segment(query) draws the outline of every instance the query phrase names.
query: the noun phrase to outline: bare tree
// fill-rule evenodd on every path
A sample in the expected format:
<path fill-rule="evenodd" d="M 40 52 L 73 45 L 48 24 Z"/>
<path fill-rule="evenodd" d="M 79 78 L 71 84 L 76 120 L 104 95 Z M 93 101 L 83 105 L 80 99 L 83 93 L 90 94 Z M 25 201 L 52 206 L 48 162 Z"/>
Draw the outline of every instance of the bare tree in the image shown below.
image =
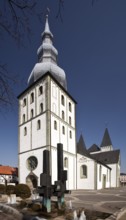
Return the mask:
<path fill-rule="evenodd" d="M 36 8 L 37 8 L 38 1 L 36 0 L 0 0 L 0 39 L 4 39 L 3 38 L 4 33 L 8 34 L 14 41 L 17 45 L 22 45 L 22 47 L 26 38 L 30 39 L 31 34 L 31 28 L 30 21 L 31 17 L 36 16 L 40 21 L 44 14 L 45 16 L 45 11 L 42 11 L 38 12 Z M 12 87 L 16 81 L 15 77 L 12 77 L 7 68 L 7 64 L 6 63 L 2 64 L 0 60 L 0 107 L 7 106 L 5 107 L 12 105 L 14 100 L 14 95 Z M 60 18 L 61 22 L 63 20 L 62 17 L 62 11 L 64 4 L 64 0 L 58 0 L 58 9 L 57 13 L 56 18 Z M 91 0 L 93 6 L 94 2 L 98 0 Z"/>
<path fill-rule="evenodd" d="M 29 22 L 30 16 L 34 11 L 34 9 L 36 5 L 36 1 L 32 0 L 31 1 L 25 0 L 19 1 L 21 0 L 5 0 L 1 2 L 0 15 L 0 35 L 2 35 L 3 31 L 9 34 L 16 42 L 20 43 L 21 39 L 23 39 L 24 35 L 24 33 L 27 34 L 29 34 L 30 29 Z"/>
<path fill-rule="evenodd" d="M 23 46 L 26 38 L 30 40 L 31 32 L 31 28 L 30 21 L 31 17 L 35 16 L 40 20 L 46 12 L 44 10 L 39 12 L 38 12 L 36 8 L 38 3 L 37 0 L 0 0 L 0 39 L 4 40 L 3 39 L 4 34 L 8 34 L 8 36 L 12 38 L 17 45 L 19 45 Z M 1 108 L 11 106 L 14 102 L 15 98 L 13 90 L 13 87 L 16 82 L 15 76 L 11 76 L 10 72 L 8 71 L 7 64 L 0 61 L 0 106 Z M 56 17 L 60 17 L 61 21 L 62 20 L 61 9 L 62 9 L 64 0 L 58 0 L 59 4 L 59 8 Z"/>
<path fill-rule="evenodd" d="M 35 11 L 36 1 L 32 0 L 31 1 L 25 0 L 19 1 L 21 0 L 4 0 L 0 2 L 0 36 L 3 41 L 4 37 L 4 34 L 8 34 L 8 36 L 12 38 L 16 44 L 21 45 L 23 45 L 24 39 L 27 35 L 28 38 L 30 34 L 30 24 L 29 19 L 30 21 L 30 17 Z M 16 99 L 15 98 L 13 87 L 16 82 L 16 78 L 8 71 L 8 67 L 6 63 L 2 63 L 0 60 L 0 109 L 4 109 L 8 107 L 12 106 Z"/>
<path fill-rule="evenodd" d="M 1 103 L 3 107 L 11 106 L 14 102 L 15 98 L 14 97 L 13 89 L 12 88 L 12 84 L 13 86 L 15 82 L 16 84 L 16 80 L 15 78 L 10 76 L 10 73 L 9 75 L 5 65 L 0 64 L 0 105 Z"/>

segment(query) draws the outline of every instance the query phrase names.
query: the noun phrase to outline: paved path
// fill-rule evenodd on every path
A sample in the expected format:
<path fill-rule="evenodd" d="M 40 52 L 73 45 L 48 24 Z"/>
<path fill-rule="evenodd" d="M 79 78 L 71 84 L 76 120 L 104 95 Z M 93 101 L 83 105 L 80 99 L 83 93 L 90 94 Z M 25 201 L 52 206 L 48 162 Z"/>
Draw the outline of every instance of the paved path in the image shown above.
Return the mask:
<path fill-rule="evenodd" d="M 69 206 L 70 200 L 72 203 L 72 208 L 74 209 L 84 207 L 82 208 L 88 209 L 92 211 L 99 211 L 108 213 L 112 214 L 105 220 L 126 220 L 126 187 L 122 187 L 124 188 L 109 189 L 101 190 L 95 190 L 97 191 L 91 190 L 82 190 L 72 191 L 72 193 L 70 194 L 66 194 L 65 197 L 66 203 L 69 208 Z M 62 216 L 55 218 L 55 220 L 64 220 L 64 216 L 60 217 Z"/>
<path fill-rule="evenodd" d="M 70 199 L 73 207 L 84 207 L 88 209 L 93 210 L 105 212 L 113 214 L 113 213 L 118 212 L 121 208 L 126 207 L 126 187 L 122 187 L 122 188 L 111 189 L 97 190 L 96 191 L 92 190 L 82 190 L 72 191 L 72 193 L 71 194 L 67 194 L 65 197 L 67 204 L 68 206 L 69 204 Z"/>

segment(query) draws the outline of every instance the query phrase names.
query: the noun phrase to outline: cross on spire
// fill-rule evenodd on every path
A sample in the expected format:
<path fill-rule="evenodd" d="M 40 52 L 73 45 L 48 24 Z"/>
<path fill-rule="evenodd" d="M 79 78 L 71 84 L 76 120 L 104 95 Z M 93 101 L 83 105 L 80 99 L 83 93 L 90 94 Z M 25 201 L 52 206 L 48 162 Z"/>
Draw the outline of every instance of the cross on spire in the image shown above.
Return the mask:
<path fill-rule="evenodd" d="M 48 6 L 46 9 L 46 16 L 48 16 L 50 12 L 50 8 Z"/>

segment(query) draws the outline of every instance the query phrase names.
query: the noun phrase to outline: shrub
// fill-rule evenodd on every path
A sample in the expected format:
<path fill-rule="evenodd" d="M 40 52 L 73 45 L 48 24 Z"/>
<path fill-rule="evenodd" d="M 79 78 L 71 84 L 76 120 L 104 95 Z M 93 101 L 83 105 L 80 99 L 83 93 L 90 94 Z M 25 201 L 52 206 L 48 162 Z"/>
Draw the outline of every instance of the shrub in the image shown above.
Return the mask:
<path fill-rule="evenodd" d="M 29 187 L 27 186 L 29 185 L 23 184 L 18 184 L 17 186 L 16 184 L 15 190 L 16 196 L 18 196 L 22 198 L 23 199 L 29 198 L 31 196 L 31 192 Z"/>
<path fill-rule="evenodd" d="M 9 195 L 11 194 L 15 194 L 15 186 L 13 185 L 7 185 L 6 188 L 6 194 Z"/>
<path fill-rule="evenodd" d="M 6 189 L 5 185 L 1 184 L 0 185 L 0 194 L 5 194 L 6 190 Z"/>

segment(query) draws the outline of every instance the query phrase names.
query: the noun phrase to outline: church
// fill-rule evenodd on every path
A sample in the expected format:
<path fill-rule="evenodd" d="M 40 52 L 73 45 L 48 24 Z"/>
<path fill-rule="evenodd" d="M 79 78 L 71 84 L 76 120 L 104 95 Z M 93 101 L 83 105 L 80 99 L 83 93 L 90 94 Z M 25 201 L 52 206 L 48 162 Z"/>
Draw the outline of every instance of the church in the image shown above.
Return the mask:
<path fill-rule="evenodd" d="M 106 128 L 101 146 L 94 145 L 87 150 L 82 135 L 80 137 L 78 144 L 76 144 L 76 123 L 75 119 L 76 111 L 76 100 L 71 96 L 67 90 L 67 84 L 66 75 L 63 69 L 59 67 L 57 61 L 58 53 L 57 49 L 53 46 L 53 34 L 51 33 L 48 21 L 48 16 L 46 16 L 45 28 L 42 34 L 41 33 L 42 42 L 37 51 L 38 61 L 33 68 L 28 79 L 28 87 L 18 96 L 19 104 L 18 144 L 19 181 L 19 182 L 28 184 L 31 188 L 35 188 L 40 185 L 40 175 L 43 171 L 43 150 L 49 150 L 50 160 L 50 173 L 53 185 L 57 178 L 57 143 L 63 143 L 63 149 L 64 169 L 67 170 L 67 189 L 71 190 L 82 189 L 98 189 L 110 187 L 119 187 L 120 163 L 120 150 L 114 150 L 109 135 L 108 131 Z"/>
<path fill-rule="evenodd" d="M 106 127 L 100 147 L 95 144 L 94 144 L 88 149 L 87 149 L 82 135 L 81 135 L 78 143 L 77 144 L 77 189 L 100 189 L 114 187 L 119 187 L 120 185 L 120 151 L 119 149 L 115 150 L 113 148 L 112 142 L 107 128 Z"/>

